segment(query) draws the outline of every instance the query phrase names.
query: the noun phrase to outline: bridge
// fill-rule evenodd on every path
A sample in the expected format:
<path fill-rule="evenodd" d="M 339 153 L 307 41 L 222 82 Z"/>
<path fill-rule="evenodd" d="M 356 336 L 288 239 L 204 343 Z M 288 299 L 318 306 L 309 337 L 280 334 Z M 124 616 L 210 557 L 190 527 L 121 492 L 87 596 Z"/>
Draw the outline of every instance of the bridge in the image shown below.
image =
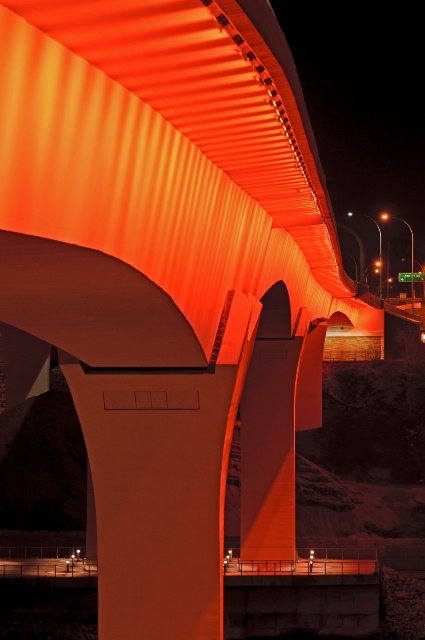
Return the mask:
<path fill-rule="evenodd" d="M 344 273 L 329 196 L 292 57 L 267 0 L 85 0 L 7 0 L 0 3 L 0 129 L 3 137 L 0 147 L 0 328 L 5 346 L 8 407 L 47 390 L 51 345 L 55 345 L 82 425 L 89 462 L 87 555 L 99 561 L 99 627 L 101 640 L 222 639 L 223 528 L 226 470 L 234 422 L 239 406 L 243 428 L 241 559 L 295 559 L 294 431 L 321 425 L 321 365 L 327 321 L 338 313 L 361 335 L 383 335 L 383 312 L 356 298 L 354 286 Z M 193 554 L 202 558 L 202 572 L 193 570 Z"/>

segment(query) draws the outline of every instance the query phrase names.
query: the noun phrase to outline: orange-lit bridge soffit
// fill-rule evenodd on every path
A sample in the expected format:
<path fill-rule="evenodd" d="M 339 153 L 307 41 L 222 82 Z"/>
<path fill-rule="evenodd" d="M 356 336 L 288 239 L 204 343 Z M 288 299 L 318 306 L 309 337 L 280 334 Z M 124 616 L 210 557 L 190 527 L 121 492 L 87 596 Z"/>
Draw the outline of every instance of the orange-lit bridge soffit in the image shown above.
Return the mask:
<path fill-rule="evenodd" d="M 274 549 L 294 549 L 294 400 L 298 378 L 309 379 L 310 364 L 298 365 L 303 353 L 315 353 L 315 370 L 321 371 L 320 345 L 327 317 L 340 310 L 355 325 L 378 313 L 356 299 L 353 284 L 343 273 L 336 231 L 320 163 L 292 58 L 267 0 L 7 0 L 0 3 L 0 317 L 4 333 L 19 341 L 18 328 L 57 348 L 82 426 L 90 461 L 96 507 L 99 572 L 99 640 L 218 640 L 222 638 L 222 557 L 225 476 L 233 426 L 252 352 L 259 359 L 250 379 L 255 391 L 255 373 L 271 391 L 262 369 L 279 388 L 281 372 L 288 376 L 285 393 L 274 409 L 286 412 L 285 460 L 274 443 L 277 482 L 263 484 L 255 494 L 272 506 L 286 500 L 287 510 L 275 511 L 288 530 L 285 545 L 276 546 L 281 531 L 267 533 Z M 272 323 L 259 328 L 264 343 L 254 348 L 262 297 L 277 283 L 288 292 L 289 337 Z M 274 370 L 267 366 L 267 340 L 288 339 Z M 260 504 L 250 515 L 259 532 L 268 526 Z M 206 368 L 215 352 L 215 375 Z M 37 341 L 38 354 L 46 353 Z"/>

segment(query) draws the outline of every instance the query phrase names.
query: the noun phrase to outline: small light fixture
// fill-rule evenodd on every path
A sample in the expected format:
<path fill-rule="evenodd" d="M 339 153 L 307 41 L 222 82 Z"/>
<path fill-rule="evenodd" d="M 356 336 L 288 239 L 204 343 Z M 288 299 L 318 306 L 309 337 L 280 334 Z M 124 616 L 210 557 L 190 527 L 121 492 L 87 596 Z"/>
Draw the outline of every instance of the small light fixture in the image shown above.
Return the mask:
<path fill-rule="evenodd" d="M 351 213 L 350 211 L 347 215 L 350 217 L 354 216 L 353 215 L 352 211 Z"/>
<path fill-rule="evenodd" d="M 421 331 L 420 338 L 421 341 L 424 345 L 425 343 L 425 331 Z"/>

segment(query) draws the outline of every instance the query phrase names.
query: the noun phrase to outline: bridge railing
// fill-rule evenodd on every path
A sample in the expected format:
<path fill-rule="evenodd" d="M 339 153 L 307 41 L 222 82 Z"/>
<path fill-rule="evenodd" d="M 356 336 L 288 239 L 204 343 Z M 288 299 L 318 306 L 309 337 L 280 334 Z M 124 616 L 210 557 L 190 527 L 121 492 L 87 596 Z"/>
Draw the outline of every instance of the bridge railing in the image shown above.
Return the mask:
<path fill-rule="evenodd" d="M 29 547 L 25 546 L 2 546 L 0 549 L 0 558 L 5 559 L 50 559 L 69 558 L 73 555 L 77 556 L 77 551 L 80 551 L 80 557 L 83 558 L 86 554 L 86 547 L 55 547 L 33 546 Z"/>
<path fill-rule="evenodd" d="M 337 547 L 325 548 L 315 547 L 313 548 L 315 559 L 334 560 L 378 560 L 378 551 L 377 547 L 367 546 L 356 546 L 358 545 L 350 547 Z M 310 558 L 312 547 L 306 547 L 297 549 L 297 557 L 298 561 L 302 560 L 306 560 Z"/>
<path fill-rule="evenodd" d="M 329 362 L 344 361 L 372 361 L 381 359 L 381 353 L 380 349 L 370 349 L 366 350 L 324 350 L 323 355 L 323 361 Z"/>
<path fill-rule="evenodd" d="M 88 564 L 81 561 L 80 563 L 70 563 L 38 564 L 29 563 L 23 564 L 13 562 L 11 563 L 0 564 L 0 580 L 8 578 L 19 579 L 47 577 L 61 578 L 88 577 L 98 576 L 98 567 L 94 564 Z"/>
<path fill-rule="evenodd" d="M 370 548 L 351 547 L 347 548 L 297 549 L 295 560 L 259 560 L 239 559 L 233 552 L 234 550 L 229 550 L 223 563 L 223 571 L 225 575 L 247 575 L 283 575 L 357 575 L 376 574 L 380 568 L 376 548 Z"/>

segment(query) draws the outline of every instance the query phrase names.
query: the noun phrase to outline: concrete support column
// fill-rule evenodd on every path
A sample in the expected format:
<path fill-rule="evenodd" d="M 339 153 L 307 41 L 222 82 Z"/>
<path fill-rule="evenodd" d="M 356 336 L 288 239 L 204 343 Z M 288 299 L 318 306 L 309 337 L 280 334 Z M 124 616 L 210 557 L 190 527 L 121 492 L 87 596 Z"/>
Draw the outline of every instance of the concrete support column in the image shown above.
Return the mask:
<path fill-rule="evenodd" d="M 93 482 L 89 460 L 87 460 L 87 505 L 86 528 L 86 562 L 89 564 L 97 564 L 97 534 L 96 509 Z"/>
<path fill-rule="evenodd" d="M 5 360 L 6 390 L 6 408 L 9 409 L 19 404 L 30 397 L 37 396 L 49 390 L 49 377 L 51 345 L 44 341 L 26 332 L 11 325 L 1 322 L 0 331 L 2 335 Z"/>
<path fill-rule="evenodd" d="M 293 560 L 295 556 L 295 419 L 294 414 L 297 377 L 299 362 L 309 318 L 306 310 L 302 309 L 294 337 L 287 339 L 257 338 L 246 380 L 241 405 L 241 556 L 245 559 Z"/>
<path fill-rule="evenodd" d="M 129 373 L 112 370 L 87 372 L 68 354 L 60 353 L 60 363 L 71 390 L 86 440 L 96 503 L 99 580 L 99 640 L 165 640 L 220 640 L 223 636 L 223 546 L 225 481 L 233 427 L 244 378 L 254 340 L 256 319 L 260 310 L 240 292 L 235 293 L 214 372 L 191 370 L 140 370 Z"/>
<path fill-rule="evenodd" d="M 296 431 L 307 430 L 322 427 L 322 387 L 323 353 L 327 327 L 327 321 L 320 319 L 312 322 L 305 338 L 300 361 L 296 391 Z"/>

